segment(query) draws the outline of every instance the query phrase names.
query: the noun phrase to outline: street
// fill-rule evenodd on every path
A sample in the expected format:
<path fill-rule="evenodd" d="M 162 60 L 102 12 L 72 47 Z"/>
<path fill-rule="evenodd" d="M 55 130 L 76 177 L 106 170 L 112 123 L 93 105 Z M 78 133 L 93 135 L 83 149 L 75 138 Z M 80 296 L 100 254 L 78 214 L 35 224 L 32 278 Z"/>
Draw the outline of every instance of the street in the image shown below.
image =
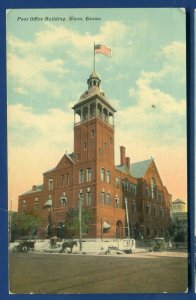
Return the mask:
<path fill-rule="evenodd" d="M 52 293 L 56 294 L 77 293 L 160 293 L 165 292 L 172 293 L 185 292 L 188 285 L 188 270 L 187 258 L 185 254 L 182 255 L 164 256 L 164 254 L 155 253 L 124 255 L 113 256 L 85 255 L 45 254 L 32 253 L 10 253 L 10 291 L 13 293 Z"/>

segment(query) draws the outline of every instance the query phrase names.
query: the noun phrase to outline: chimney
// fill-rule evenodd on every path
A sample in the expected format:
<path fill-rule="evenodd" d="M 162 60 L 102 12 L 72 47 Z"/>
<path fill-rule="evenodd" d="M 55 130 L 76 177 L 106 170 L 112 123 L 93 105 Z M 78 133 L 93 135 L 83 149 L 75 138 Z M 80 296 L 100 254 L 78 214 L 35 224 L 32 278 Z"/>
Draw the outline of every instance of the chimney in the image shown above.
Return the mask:
<path fill-rule="evenodd" d="M 126 165 L 125 151 L 125 147 L 124 146 L 120 146 L 120 164 L 122 165 Z"/>
<path fill-rule="evenodd" d="M 126 157 L 126 165 L 129 171 L 130 171 L 130 157 Z"/>

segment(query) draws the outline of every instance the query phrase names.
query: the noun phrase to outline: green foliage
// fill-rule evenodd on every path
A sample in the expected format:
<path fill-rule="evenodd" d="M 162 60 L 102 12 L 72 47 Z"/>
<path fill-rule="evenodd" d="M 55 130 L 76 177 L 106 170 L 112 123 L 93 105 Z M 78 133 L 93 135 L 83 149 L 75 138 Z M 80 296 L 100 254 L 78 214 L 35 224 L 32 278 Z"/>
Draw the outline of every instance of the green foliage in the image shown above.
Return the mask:
<path fill-rule="evenodd" d="M 80 227 L 79 218 L 79 209 L 71 209 L 67 212 L 66 216 L 65 227 L 65 233 L 66 237 L 70 238 L 79 236 L 79 225 Z M 92 220 L 92 213 L 85 209 L 82 209 L 82 220 L 81 225 L 83 234 L 88 232 L 89 225 Z"/>
<path fill-rule="evenodd" d="M 13 234 L 22 235 L 20 236 L 26 235 L 31 236 L 34 230 L 40 228 L 43 222 L 43 221 L 40 215 L 33 213 L 13 213 L 12 218 L 11 229 Z"/>

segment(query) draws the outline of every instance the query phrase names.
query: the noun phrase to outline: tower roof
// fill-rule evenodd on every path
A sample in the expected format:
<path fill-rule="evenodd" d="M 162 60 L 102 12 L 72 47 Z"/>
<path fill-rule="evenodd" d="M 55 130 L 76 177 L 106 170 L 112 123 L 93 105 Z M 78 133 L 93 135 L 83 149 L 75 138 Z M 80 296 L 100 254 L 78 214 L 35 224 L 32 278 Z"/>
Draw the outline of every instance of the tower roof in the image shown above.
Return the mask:
<path fill-rule="evenodd" d="M 112 111 L 115 112 L 117 112 L 116 111 L 110 103 L 104 92 L 105 91 L 102 91 L 100 87 L 101 81 L 99 74 L 95 71 L 93 71 L 90 75 L 87 81 L 88 86 L 88 90 L 85 91 L 80 97 L 78 103 L 74 105 L 73 109 L 77 108 L 77 107 L 91 99 L 92 97 L 97 96 L 105 105 L 109 106 Z"/>

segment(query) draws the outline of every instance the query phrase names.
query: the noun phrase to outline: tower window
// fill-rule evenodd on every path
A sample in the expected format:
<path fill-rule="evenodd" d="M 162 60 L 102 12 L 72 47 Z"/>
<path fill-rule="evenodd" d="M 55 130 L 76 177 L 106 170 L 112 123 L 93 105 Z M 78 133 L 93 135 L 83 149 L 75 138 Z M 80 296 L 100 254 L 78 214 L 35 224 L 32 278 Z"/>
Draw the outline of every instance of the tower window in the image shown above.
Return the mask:
<path fill-rule="evenodd" d="M 87 141 L 85 141 L 84 144 L 84 150 L 88 149 L 87 148 Z"/>
<path fill-rule="evenodd" d="M 77 154 L 77 160 L 81 159 L 80 158 L 80 154 L 78 152 Z"/>
<path fill-rule="evenodd" d="M 101 202 L 103 206 L 105 203 L 105 192 L 101 192 Z"/>
<path fill-rule="evenodd" d="M 99 148 L 99 156 L 102 156 L 102 150 L 103 149 Z"/>
<path fill-rule="evenodd" d="M 82 168 L 79 172 L 79 183 L 83 183 L 84 181 L 84 171 Z"/>
<path fill-rule="evenodd" d="M 94 137 L 95 135 L 95 130 L 93 128 L 91 131 L 91 137 Z"/>
<path fill-rule="evenodd" d="M 111 175 L 110 171 L 107 171 L 107 183 L 110 183 L 111 181 Z"/>
<path fill-rule="evenodd" d="M 104 182 L 105 180 L 105 169 L 103 168 L 101 168 L 101 181 Z"/>
<path fill-rule="evenodd" d="M 107 204 L 110 205 L 111 205 L 111 194 L 109 193 L 107 193 Z"/>
<path fill-rule="evenodd" d="M 119 177 L 116 177 L 116 181 L 115 184 L 116 182 L 116 186 L 118 189 L 120 184 L 119 181 Z"/>

